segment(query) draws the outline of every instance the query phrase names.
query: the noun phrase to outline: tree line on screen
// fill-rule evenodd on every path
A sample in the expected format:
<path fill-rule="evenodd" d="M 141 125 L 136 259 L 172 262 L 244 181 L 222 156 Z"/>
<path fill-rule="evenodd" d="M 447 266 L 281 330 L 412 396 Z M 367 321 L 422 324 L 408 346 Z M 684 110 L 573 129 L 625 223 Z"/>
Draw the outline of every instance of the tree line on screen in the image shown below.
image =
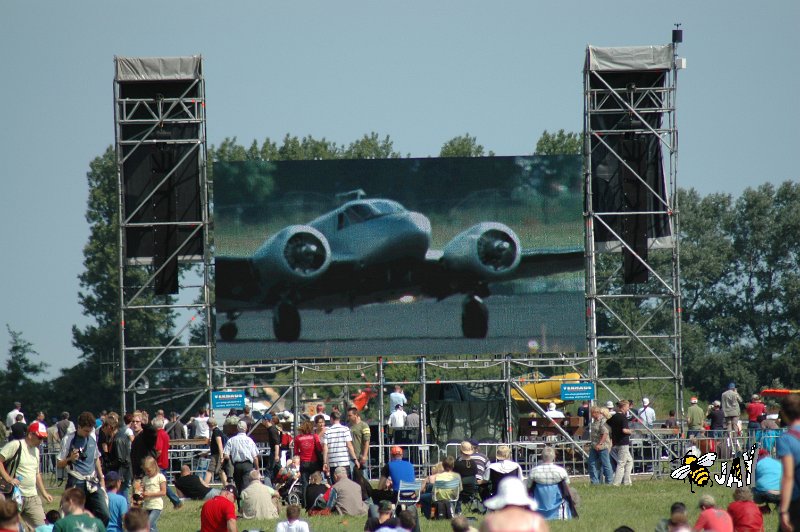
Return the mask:
<path fill-rule="evenodd" d="M 765 184 L 748 189 L 737 198 L 723 192 L 702 196 L 692 189 L 679 191 L 681 274 L 683 302 L 682 345 L 685 393 L 712 400 L 730 380 L 736 381 L 739 389 L 749 394 L 767 386 L 800 386 L 800 183 L 786 182 L 779 186 Z M 86 217 L 91 233 L 84 247 L 84 269 L 80 276 L 79 302 L 92 323 L 83 327 L 73 326 L 73 344 L 80 352 L 79 362 L 48 382 L 41 380 L 47 366 L 37 360 L 36 348 L 9 324 L 10 341 L 7 356 L 0 369 L 0 406 L 22 401 L 27 411 L 44 410 L 53 416 L 65 408 L 73 412 L 119 407 L 119 343 L 117 178 L 114 148 L 110 148 L 90 162 L 87 174 L 89 189 Z M 390 137 L 372 133 L 344 146 L 323 138 L 286 136 L 280 144 L 270 139 L 244 146 L 231 137 L 209 148 L 208 161 L 285 160 L 401 157 Z M 204 354 L 174 349 L 160 359 L 149 374 L 151 390 L 170 389 L 140 396 L 140 404 L 155 410 L 154 399 L 205 386 Z M 132 345 L 166 345 L 175 333 L 176 314 L 170 309 L 156 308 L 137 313 L 137 319 L 126 323 L 126 334 Z M 581 154 L 581 134 L 561 131 L 541 134 L 533 153 L 543 155 Z M 478 157 L 495 155 L 478 143 L 476 137 L 465 134 L 444 142 L 439 157 Z M 641 376 L 648 369 L 646 363 L 633 369 L 610 358 L 601 362 L 601 375 L 615 377 Z M 415 368 L 411 365 L 392 368 L 387 380 L 416 380 Z M 147 272 L 128 267 L 126 287 L 143 283 Z M 155 356 L 147 352 L 129 356 L 129 364 L 142 368 Z M 621 258 L 616 253 L 600 259 L 597 270 L 614 269 Z M 604 334 L 622 332 L 619 325 L 601 319 L 599 326 Z M 171 297 L 144 295 L 147 303 L 171 303 Z M 169 408 L 178 408 L 188 403 L 193 395 L 167 402 Z M 636 357 L 637 346 L 627 346 L 616 355 Z M 645 298 L 626 309 L 632 317 L 647 302 Z"/>

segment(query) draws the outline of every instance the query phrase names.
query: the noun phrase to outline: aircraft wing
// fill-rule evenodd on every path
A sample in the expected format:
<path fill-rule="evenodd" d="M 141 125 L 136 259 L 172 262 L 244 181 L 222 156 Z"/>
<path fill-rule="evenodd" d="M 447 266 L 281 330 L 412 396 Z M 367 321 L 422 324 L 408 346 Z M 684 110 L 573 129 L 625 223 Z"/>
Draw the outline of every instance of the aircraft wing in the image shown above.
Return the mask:
<path fill-rule="evenodd" d="M 583 247 L 572 248 L 527 250 L 522 253 L 520 264 L 514 274 L 514 278 L 546 276 L 561 273 L 583 271 L 585 267 L 585 255 Z"/>

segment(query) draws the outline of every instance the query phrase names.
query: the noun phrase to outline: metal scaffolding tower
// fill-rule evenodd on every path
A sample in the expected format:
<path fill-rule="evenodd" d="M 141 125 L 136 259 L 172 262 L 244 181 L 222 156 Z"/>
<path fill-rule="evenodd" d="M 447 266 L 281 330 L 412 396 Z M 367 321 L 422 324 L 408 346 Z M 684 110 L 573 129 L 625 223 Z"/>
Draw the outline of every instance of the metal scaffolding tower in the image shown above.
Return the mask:
<path fill-rule="evenodd" d="M 204 356 L 205 389 L 198 393 L 197 388 L 180 390 L 165 386 L 150 393 L 163 392 L 164 399 L 195 395 L 194 404 L 212 389 L 212 368 L 210 276 L 211 257 L 209 211 L 209 190 L 206 173 L 206 138 L 205 87 L 200 56 L 159 58 L 115 57 L 114 103 L 115 117 L 115 144 L 119 193 L 119 294 L 120 390 L 121 412 L 126 412 L 126 396 L 131 392 L 135 409 L 136 393 L 148 390 L 148 372 L 154 373 L 165 354 L 175 350 L 200 351 Z M 126 324 L 132 324 L 154 309 L 170 310 L 179 320 L 173 338 L 154 345 L 141 345 L 126 332 Z M 180 372 L 184 368 L 168 368 Z"/>
<path fill-rule="evenodd" d="M 587 341 L 591 358 L 590 377 L 618 398 L 617 383 L 633 382 L 646 393 L 653 393 L 657 387 L 673 386 L 676 414 L 682 420 L 681 299 L 679 256 L 679 217 L 677 188 L 678 134 L 676 123 L 677 71 L 685 66 L 684 60 L 677 57 L 677 47 L 682 35 L 678 29 L 672 44 L 661 46 L 614 48 L 588 47 L 584 75 L 584 161 L 585 177 Z"/>

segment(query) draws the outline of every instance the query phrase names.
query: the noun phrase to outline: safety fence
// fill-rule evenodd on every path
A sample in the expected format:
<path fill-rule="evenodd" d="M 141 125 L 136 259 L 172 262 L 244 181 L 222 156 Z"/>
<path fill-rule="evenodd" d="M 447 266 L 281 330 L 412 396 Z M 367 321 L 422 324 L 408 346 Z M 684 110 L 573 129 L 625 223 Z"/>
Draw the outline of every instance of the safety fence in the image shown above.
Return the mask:
<path fill-rule="evenodd" d="M 666 475 L 679 466 L 684 456 L 691 450 L 696 454 L 714 453 L 718 462 L 728 460 L 743 452 L 749 452 L 754 444 L 772 455 L 775 453 L 775 442 L 786 429 L 743 431 L 740 435 L 723 431 L 709 431 L 689 438 L 677 435 L 659 438 L 631 437 L 631 451 L 634 461 L 633 472 L 637 474 L 649 474 L 656 478 Z M 495 460 L 498 446 L 508 446 L 511 451 L 511 459 L 520 464 L 524 475 L 528 476 L 532 468 L 542 462 L 542 450 L 546 447 L 552 447 L 556 453 L 556 463 L 564 467 L 571 476 L 588 476 L 588 464 L 583 454 L 576 447 L 576 443 L 588 454 L 590 441 L 578 441 L 574 444 L 565 440 L 504 442 L 480 442 L 477 450 L 487 456 L 490 462 Z M 447 456 L 459 457 L 460 442 L 450 442 L 441 447 L 433 444 L 397 444 L 404 451 L 403 457 L 413 464 L 417 478 L 423 478 L 431 474 L 433 467 Z M 170 447 L 170 467 L 168 473 L 178 477 L 182 465 L 189 465 L 193 472 L 204 472 L 208 465 L 209 448 L 203 439 L 196 442 L 182 442 Z M 43 448 L 40 453 L 40 470 L 48 486 L 57 486 L 64 476 L 56 467 L 58 451 Z M 390 460 L 390 445 L 374 446 L 366 470 L 367 478 L 377 479 L 380 475 L 380 466 Z M 263 458 L 268 451 L 265 445 L 257 445 Z M 288 460 L 292 455 L 288 453 L 283 457 Z M 263 473 L 265 463 L 262 459 L 261 468 Z M 615 457 L 612 451 L 612 464 Z"/>

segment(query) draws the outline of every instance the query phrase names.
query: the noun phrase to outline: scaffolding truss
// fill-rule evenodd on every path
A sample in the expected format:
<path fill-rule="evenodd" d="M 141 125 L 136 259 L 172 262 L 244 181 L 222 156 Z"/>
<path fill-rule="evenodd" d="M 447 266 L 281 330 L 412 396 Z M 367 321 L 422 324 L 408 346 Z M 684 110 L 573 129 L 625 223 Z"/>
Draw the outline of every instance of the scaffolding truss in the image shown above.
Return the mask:
<path fill-rule="evenodd" d="M 587 342 L 591 357 L 590 378 L 614 396 L 621 399 L 621 384 L 634 382 L 644 394 L 658 393 L 660 387 L 673 387 L 676 416 L 683 421 L 683 380 L 681 362 L 681 297 L 678 237 L 679 233 L 677 195 L 678 134 L 676 123 L 676 105 L 677 71 L 682 62 L 677 56 L 677 47 L 674 43 L 663 46 L 616 48 L 588 47 L 584 72 L 584 158 L 586 201 L 586 257 Z"/>
<path fill-rule="evenodd" d="M 209 202 L 206 159 L 205 85 L 200 56 L 159 58 L 115 57 L 114 103 L 115 117 L 115 146 L 119 195 L 119 292 L 120 392 L 121 412 L 127 411 L 126 398 L 131 393 L 135 409 L 136 394 L 148 390 L 148 374 L 159 370 L 180 371 L 184 368 L 163 368 L 159 363 L 167 353 L 178 350 L 200 352 L 207 376 L 205 389 L 177 389 L 167 386 L 160 389 L 168 399 L 196 394 L 193 404 L 209 394 L 213 386 L 211 331 L 210 265 L 211 261 Z M 177 329 L 170 340 L 153 345 L 138 345 L 126 332 L 126 323 L 133 323 L 153 309 L 168 309 L 178 317 Z M 176 295 L 158 295 L 158 281 L 173 264 L 178 279 L 177 264 L 183 267 Z M 158 210 L 158 202 L 165 204 L 166 218 Z M 146 161 L 136 166 L 128 163 Z"/>

